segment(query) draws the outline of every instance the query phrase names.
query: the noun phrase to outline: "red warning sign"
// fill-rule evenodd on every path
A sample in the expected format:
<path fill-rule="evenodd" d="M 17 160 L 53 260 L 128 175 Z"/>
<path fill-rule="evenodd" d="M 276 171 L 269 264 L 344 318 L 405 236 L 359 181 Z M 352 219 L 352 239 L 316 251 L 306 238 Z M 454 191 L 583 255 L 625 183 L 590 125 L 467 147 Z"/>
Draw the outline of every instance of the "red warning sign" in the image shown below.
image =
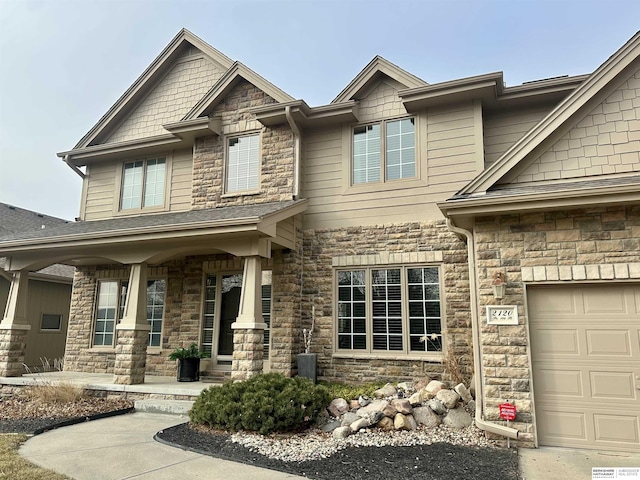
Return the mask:
<path fill-rule="evenodd" d="M 508 403 L 499 404 L 499 412 L 502 419 L 510 421 L 516 419 L 516 406 L 512 404 Z"/>

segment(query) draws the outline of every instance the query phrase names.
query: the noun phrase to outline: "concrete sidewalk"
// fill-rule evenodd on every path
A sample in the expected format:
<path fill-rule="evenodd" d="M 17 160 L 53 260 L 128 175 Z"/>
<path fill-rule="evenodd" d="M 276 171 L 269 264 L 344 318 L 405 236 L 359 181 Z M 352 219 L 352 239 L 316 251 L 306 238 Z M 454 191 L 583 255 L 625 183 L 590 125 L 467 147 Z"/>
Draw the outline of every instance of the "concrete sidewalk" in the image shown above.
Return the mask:
<path fill-rule="evenodd" d="M 280 472 L 255 467 L 202 455 L 161 444 L 153 439 L 154 434 L 165 428 L 186 422 L 187 418 L 174 415 L 143 413 L 134 413 L 79 424 L 50 431 L 29 439 L 20 449 L 19 454 L 36 465 L 65 474 L 77 480 L 173 480 L 177 478 L 195 478 L 217 480 L 276 480 L 305 478 Z"/>

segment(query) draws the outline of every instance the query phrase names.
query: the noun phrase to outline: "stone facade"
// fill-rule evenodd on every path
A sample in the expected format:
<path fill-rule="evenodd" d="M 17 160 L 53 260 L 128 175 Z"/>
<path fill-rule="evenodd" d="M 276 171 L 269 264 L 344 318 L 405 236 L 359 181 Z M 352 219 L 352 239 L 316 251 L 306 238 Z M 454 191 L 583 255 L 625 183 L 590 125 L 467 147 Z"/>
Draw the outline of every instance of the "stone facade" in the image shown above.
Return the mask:
<path fill-rule="evenodd" d="M 27 328 L 23 328 L 19 325 L 12 328 L 4 328 L 0 329 L 0 377 L 5 376 L 20 376 L 24 371 L 24 360 L 28 330 Z"/>
<path fill-rule="evenodd" d="M 486 419 L 499 422 L 498 404 L 510 399 L 517 404 L 518 416 L 512 427 L 531 434 L 533 429 L 530 352 L 527 324 L 525 286 L 543 283 L 572 282 L 640 280 L 640 205 L 621 207 L 607 207 L 519 214 L 477 218 L 475 228 L 480 316 L 482 325 L 481 336 Z M 518 306 L 519 325 L 486 325 L 484 307 L 495 303 L 491 285 L 493 274 L 499 270 L 506 275 L 506 292 L 502 304 Z"/>
<path fill-rule="evenodd" d="M 233 339 L 234 347 L 233 352 L 232 371 L 231 375 L 234 380 L 244 380 L 263 372 L 263 350 L 264 330 L 254 329 L 235 329 L 233 335 Z"/>
<path fill-rule="evenodd" d="M 372 266 L 377 265 L 440 265 L 440 270 L 444 310 L 442 328 L 445 340 L 443 356 L 450 347 L 451 354 L 460 360 L 465 376 L 470 377 L 472 371 L 470 336 L 471 329 L 469 299 L 469 283 L 466 244 L 448 230 L 443 220 L 429 223 L 415 223 L 321 230 L 305 230 L 304 235 L 303 257 L 304 261 L 302 320 L 308 325 L 312 304 L 316 313 L 316 326 L 310 352 L 318 354 L 319 375 L 322 379 L 349 382 L 387 381 L 410 380 L 429 374 L 434 377 L 441 377 L 444 373 L 442 358 L 427 361 L 413 355 L 405 360 L 400 355 L 386 358 L 373 355 L 362 357 L 335 353 L 334 272 L 336 267 L 352 265 Z"/>
<path fill-rule="evenodd" d="M 247 82 L 241 82 L 215 108 L 211 115 L 221 119 L 223 135 L 203 137 L 196 140 L 193 157 L 192 209 L 205 209 L 226 206 L 273 202 L 291 200 L 293 196 L 294 163 L 293 144 L 293 135 L 288 125 L 264 127 L 256 120 L 250 109 L 276 102 L 271 97 Z M 233 135 L 260 130 L 261 153 L 260 189 L 258 193 L 252 192 L 245 194 L 225 194 L 225 174 L 226 140 L 228 135 Z"/>
<path fill-rule="evenodd" d="M 114 384 L 137 384 L 144 383 L 148 334 L 149 328 L 124 329 L 116 328 L 117 340 L 114 369 Z"/>

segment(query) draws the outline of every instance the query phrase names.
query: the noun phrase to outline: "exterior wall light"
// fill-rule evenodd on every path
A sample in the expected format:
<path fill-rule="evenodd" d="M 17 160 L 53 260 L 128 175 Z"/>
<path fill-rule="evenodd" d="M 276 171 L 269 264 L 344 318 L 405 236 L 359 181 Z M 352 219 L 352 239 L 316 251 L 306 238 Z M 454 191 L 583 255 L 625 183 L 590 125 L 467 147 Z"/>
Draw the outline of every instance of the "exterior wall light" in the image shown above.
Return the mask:
<path fill-rule="evenodd" d="M 505 286 L 506 288 L 504 274 L 503 272 L 495 272 L 492 283 L 494 298 L 500 300 L 504 298 L 505 292 Z"/>

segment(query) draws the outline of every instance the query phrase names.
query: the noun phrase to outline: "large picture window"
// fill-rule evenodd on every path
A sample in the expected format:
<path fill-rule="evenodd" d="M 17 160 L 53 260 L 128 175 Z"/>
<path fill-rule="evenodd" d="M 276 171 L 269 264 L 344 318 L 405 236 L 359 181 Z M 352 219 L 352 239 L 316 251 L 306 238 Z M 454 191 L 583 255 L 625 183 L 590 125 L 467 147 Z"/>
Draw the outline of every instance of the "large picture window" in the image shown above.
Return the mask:
<path fill-rule="evenodd" d="M 115 338 L 115 327 L 123 317 L 129 281 L 123 280 L 108 281 L 100 281 L 98 285 L 98 294 L 93 342 L 93 346 L 114 346 Z M 161 346 L 162 323 L 163 319 L 165 296 L 165 280 L 149 280 L 147 284 L 147 316 L 151 329 L 149 333 L 148 346 Z"/>
<path fill-rule="evenodd" d="M 416 177 L 415 126 L 415 118 L 405 118 L 397 120 L 386 121 L 353 128 L 352 184 L 358 184 Z"/>
<path fill-rule="evenodd" d="M 226 193 L 228 193 L 257 190 L 259 185 L 260 161 L 259 142 L 259 134 L 228 138 L 227 147 Z"/>
<path fill-rule="evenodd" d="M 164 202 L 165 179 L 166 173 L 166 160 L 163 158 L 151 158 L 153 159 L 140 160 L 125 163 L 123 169 L 123 176 L 121 192 L 121 209 L 124 210 L 163 206 Z"/>
<path fill-rule="evenodd" d="M 338 350 L 347 350 L 364 353 L 389 352 L 418 353 L 442 352 L 441 304 L 439 272 L 438 267 L 421 266 L 381 267 L 337 271 L 337 340 Z"/>

